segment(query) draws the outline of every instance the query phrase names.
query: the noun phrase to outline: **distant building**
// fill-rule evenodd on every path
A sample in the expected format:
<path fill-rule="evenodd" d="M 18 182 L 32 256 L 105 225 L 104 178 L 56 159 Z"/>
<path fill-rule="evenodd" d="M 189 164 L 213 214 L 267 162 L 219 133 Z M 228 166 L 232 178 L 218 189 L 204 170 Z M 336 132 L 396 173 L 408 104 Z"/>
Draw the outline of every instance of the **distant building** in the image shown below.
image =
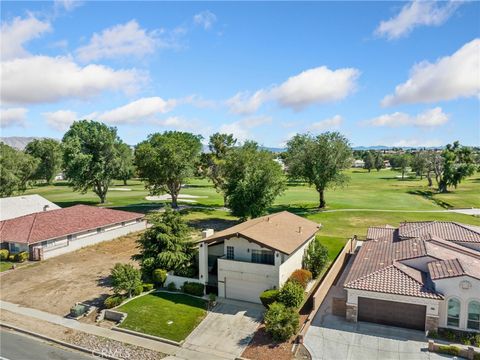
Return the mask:
<path fill-rule="evenodd" d="M 385 168 L 391 168 L 391 165 L 389 160 L 385 160 L 383 161 L 384 167 Z"/>
<path fill-rule="evenodd" d="M 0 198 L 0 221 L 18 217 L 38 212 L 53 210 L 61 208 L 60 207 L 39 195 L 35 194 L 33 195 L 25 195 L 13 197 Z"/>
<path fill-rule="evenodd" d="M 365 162 L 363 160 L 359 159 L 356 160 L 355 159 L 352 165 L 352 167 L 357 168 L 363 168 L 365 164 Z"/>

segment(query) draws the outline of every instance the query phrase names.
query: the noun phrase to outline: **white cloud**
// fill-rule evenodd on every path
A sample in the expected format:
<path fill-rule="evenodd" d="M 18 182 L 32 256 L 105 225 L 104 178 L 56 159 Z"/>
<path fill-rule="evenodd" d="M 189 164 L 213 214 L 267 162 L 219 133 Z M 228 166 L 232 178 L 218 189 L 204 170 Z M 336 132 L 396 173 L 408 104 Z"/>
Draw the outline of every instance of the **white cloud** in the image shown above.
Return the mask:
<path fill-rule="evenodd" d="M 105 122 L 117 124 L 134 123 L 147 120 L 153 120 L 156 115 L 166 113 L 172 110 L 176 104 L 176 100 L 165 100 L 159 97 L 151 97 L 147 98 L 142 98 L 129 103 L 125 105 L 97 115 L 97 119 Z"/>
<path fill-rule="evenodd" d="M 243 142 L 251 138 L 250 130 L 256 127 L 272 123 L 272 118 L 269 116 L 260 116 L 256 116 L 248 117 L 238 121 L 228 124 L 224 124 L 220 127 L 219 132 L 222 133 L 233 134 L 236 139 L 240 142 Z"/>
<path fill-rule="evenodd" d="M 59 57 L 35 56 L 33 57 L 2 62 L 1 67 L 1 75 L 2 89 L 1 100 L 5 103 L 20 103 L 25 104 L 32 103 L 53 102 L 67 98 L 87 98 L 95 96 L 105 90 L 120 91 L 128 93 L 134 92 L 146 79 L 142 74 L 135 70 L 117 70 L 101 65 L 90 65 L 83 67 L 79 66 L 68 57 Z"/>
<path fill-rule="evenodd" d="M 461 1 L 450 1 L 444 2 L 438 1 L 427 1 L 417 0 L 406 4 L 401 10 L 399 14 L 392 18 L 386 21 L 382 21 L 375 32 L 378 36 L 382 36 L 393 39 L 408 35 L 415 27 L 422 26 L 438 26 L 446 22 L 449 18 L 461 4 Z"/>
<path fill-rule="evenodd" d="M 311 124 L 309 128 L 312 131 L 319 132 L 330 129 L 336 129 L 340 127 L 343 122 L 343 118 L 339 115 L 335 115 L 334 117 L 322 120 Z"/>
<path fill-rule="evenodd" d="M 215 14 L 208 10 L 206 10 L 194 15 L 193 20 L 196 25 L 202 26 L 206 30 L 210 29 L 217 20 L 217 18 Z"/>
<path fill-rule="evenodd" d="M 330 70 L 325 66 L 307 70 L 295 76 L 291 77 L 281 84 L 267 89 L 261 89 L 257 91 L 252 95 L 246 92 L 239 93 L 227 100 L 227 104 L 232 112 L 240 114 L 249 114 L 254 112 L 264 103 L 271 100 L 277 101 L 281 106 L 291 108 L 298 111 L 310 105 L 323 103 L 341 100 L 353 92 L 356 87 L 356 81 L 360 73 L 357 69 L 351 68 L 346 68 L 335 70 Z"/>
<path fill-rule="evenodd" d="M 184 118 L 179 116 L 171 116 L 165 119 L 154 120 L 149 123 L 156 125 L 161 127 L 170 128 L 181 130 L 187 130 L 198 129 L 201 125 L 197 122 L 199 121 Z"/>
<path fill-rule="evenodd" d="M 87 45 L 77 49 L 76 53 L 79 59 L 84 62 L 93 61 L 101 59 L 108 59 L 127 56 L 140 57 L 153 53 L 158 43 L 158 32 L 154 31 L 148 32 L 140 27 L 136 20 L 132 20 L 124 24 L 120 24 L 106 29 L 99 34 L 95 33 Z"/>
<path fill-rule="evenodd" d="M 404 83 L 396 86 L 395 93 L 387 96 L 381 102 L 382 106 L 388 106 L 412 103 L 423 103 L 450 100 L 462 97 L 471 97 L 480 95 L 480 39 L 476 39 L 466 44 L 452 55 L 441 58 L 436 63 L 423 62 L 416 65 L 412 68 L 410 78 Z"/>
<path fill-rule="evenodd" d="M 380 127 L 379 126 L 397 127 L 406 126 L 431 127 L 435 127 L 443 125 L 448 122 L 449 116 L 443 112 L 439 106 L 425 111 L 414 116 L 400 112 L 394 112 L 396 113 L 382 115 L 377 117 L 363 122 L 364 125 Z"/>
<path fill-rule="evenodd" d="M 83 1 L 73 0 L 54 0 L 54 7 L 57 12 L 61 10 L 66 10 L 64 11 L 70 12 L 74 10 L 76 8 L 80 6 L 84 3 Z"/>
<path fill-rule="evenodd" d="M 0 111 L 0 127 L 3 128 L 15 126 L 25 126 L 26 120 L 26 115 L 29 109 L 23 108 L 2 108 Z"/>
<path fill-rule="evenodd" d="M 68 110 L 60 110 L 53 112 L 46 112 L 42 114 L 46 121 L 49 126 L 54 129 L 62 132 L 66 131 L 71 125 L 74 121 L 79 120 L 79 118 L 76 112 Z"/>
<path fill-rule="evenodd" d="M 1 34 L 0 38 L 1 46 L 1 57 L 2 61 L 8 60 L 20 57 L 24 57 L 29 55 L 23 45 L 47 32 L 51 31 L 51 26 L 49 22 L 39 20 L 32 15 L 30 15 L 25 18 L 15 17 L 11 22 L 3 22 L 1 26 Z"/>
<path fill-rule="evenodd" d="M 395 142 L 391 144 L 389 144 L 389 146 L 402 147 L 437 147 L 442 145 L 441 141 L 437 139 L 432 139 L 428 140 L 415 138 L 412 138 L 408 139 L 402 139 Z"/>

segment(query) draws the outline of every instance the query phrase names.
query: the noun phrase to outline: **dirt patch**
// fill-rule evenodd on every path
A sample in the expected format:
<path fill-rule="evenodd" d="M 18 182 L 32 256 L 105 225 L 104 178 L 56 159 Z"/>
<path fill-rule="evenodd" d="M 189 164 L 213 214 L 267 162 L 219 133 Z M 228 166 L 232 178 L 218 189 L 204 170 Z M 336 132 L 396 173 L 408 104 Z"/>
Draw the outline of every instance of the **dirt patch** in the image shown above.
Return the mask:
<path fill-rule="evenodd" d="M 124 263 L 131 262 L 131 256 L 137 252 L 135 241 L 141 233 L 135 233 L 116 239 L 85 248 L 12 271 L 0 277 L 1 300 L 10 302 L 60 315 L 66 315 L 75 302 L 86 302 L 97 306 L 103 303 L 104 299 L 112 293 L 108 277 L 111 269 L 116 262 Z"/>
<path fill-rule="evenodd" d="M 281 343 L 276 343 L 265 330 L 265 326 L 261 325 L 256 332 L 252 340 L 242 355 L 243 358 L 254 360 L 290 360 L 295 358 L 292 352 L 293 338 L 288 341 Z"/>

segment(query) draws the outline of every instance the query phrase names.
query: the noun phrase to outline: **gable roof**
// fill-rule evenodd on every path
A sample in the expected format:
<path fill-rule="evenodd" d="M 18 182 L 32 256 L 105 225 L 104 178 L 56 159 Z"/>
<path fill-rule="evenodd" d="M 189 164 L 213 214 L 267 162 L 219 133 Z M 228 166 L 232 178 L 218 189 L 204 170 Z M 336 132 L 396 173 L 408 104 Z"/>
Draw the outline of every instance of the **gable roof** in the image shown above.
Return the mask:
<path fill-rule="evenodd" d="M 49 210 L 59 209 L 60 207 L 41 196 L 37 194 L 27 195 L 3 198 L 0 198 L 0 221 L 14 218 L 46 210 L 51 211 Z"/>
<path fill-rule="evenodd" d="M 322 225 L 286 211 L 281 212 L 249 220 L 219 232 L 203 240 L 209 243 L 221 241 L 235 236 L 244 238 L 248 240 L 256 243 L 263 247 L 282 252 L 288 255 L 292 253 L 300 247 L 316 233 Z"/>
<path fill-rule="evenodd" d="M 433 280 L 445 278 L 466 275 L 459 260 L 457 259 L 450 259 L 446 260 L 435 261 L 428 263 L 428 267 L 430 275 Z"/>
<path fill-rule="evenodd" d="M 480 243 L 480 230 L 478 227 L 465 225 L 455 222 L 439 221 L 429 221 L 427 222 L 410 222 L 402 223 L 399 228 L 399 236 L 402 238 L 412 238 L 419 237 L 426 234 L 432 234 L 446 240 L 458 242 L 467 242 Z"/>
<path fill-rule="evenodd" d="M 144 214 L 98 207 L 83 205 L 77 205 L 72 207 L 40 212 L 2 221 L 0 221 L 0 242 L 12 242 L 32 244 L 43 241 L 73 234 L 123 222 L 143 218 Z"/>

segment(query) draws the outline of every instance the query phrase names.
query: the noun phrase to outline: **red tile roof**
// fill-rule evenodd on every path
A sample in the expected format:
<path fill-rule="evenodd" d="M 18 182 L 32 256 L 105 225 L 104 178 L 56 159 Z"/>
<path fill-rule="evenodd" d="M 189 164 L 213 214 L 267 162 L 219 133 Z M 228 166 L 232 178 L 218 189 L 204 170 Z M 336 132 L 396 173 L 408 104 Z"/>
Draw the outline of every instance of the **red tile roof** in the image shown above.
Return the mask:
<path fill-rule="evenodd" d="M 430 275 L 433 280 L 464 275 L 465 273 L 458 259 L 450 259 L 448 260 L 443 260 L 431 262 L 428 265 Z"/>
<path fill-rule="evenodd" d="M 442 239 L 459 242 L 469 242 L 480 243 L 480 230 L 478 227 L 465 225 L 455 222 L 435 221 L 430 221 L 426 222 L 412 222 L 402 223 L 399 228 L 399 236 L 402 238 L 412 238 L 419 237 L 425 234 L 432 234 L 438 236 Z"/>
<path fill-rule="evenodd" d="M 396 231 L 398 230 L 394 228 L 389 225 L 387 225 L 383 227 L 372 227 L 368 228 L 367 233 L 366 239 L 369 239 L 367 240 L 382 238 L 388 236 L 395 236 Z"/>
<path fill-rule="evenodd" d="M 144 214 L 98 207 L 83 205 L 77 205 L 70 207 L 61 209 L 35 213 L 3 221 L 0 222 L 0 242 L 14 242 L 31 244 L 47 240 L 65 236 L 119 223 L 143 218 Z"/>

